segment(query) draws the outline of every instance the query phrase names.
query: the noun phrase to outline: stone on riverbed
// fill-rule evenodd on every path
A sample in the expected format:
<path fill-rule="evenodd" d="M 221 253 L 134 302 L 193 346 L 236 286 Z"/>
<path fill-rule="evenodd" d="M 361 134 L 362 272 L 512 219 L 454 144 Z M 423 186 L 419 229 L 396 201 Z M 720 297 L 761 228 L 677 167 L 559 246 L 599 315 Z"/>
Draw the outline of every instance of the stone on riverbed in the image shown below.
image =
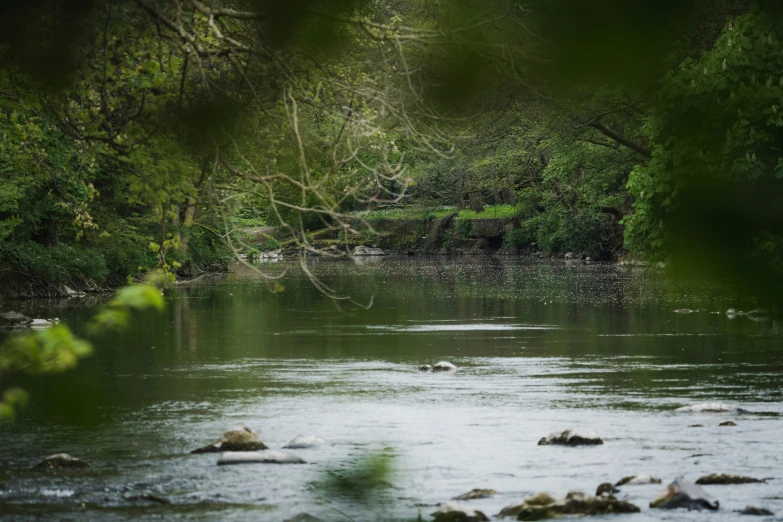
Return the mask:
<path fill-rule="evenodd" d="M 614 485 L 610 483 L 602 483 L 597 487 L 596 492 L 596 496 L 608 495 L 610 496 L 621 491 Z"/>
<path fill-rule="evenodd" d="M 480 511 L 466 507 L 453 504 L 447 504 L 431 515 L 434 519 L 435 522 L 488 522 L 489 518 L 485 514 Z"/>
<path fill-rule="evenodd" d="M 649 474 L 640 474 L 638 475 L 625 477 L 623 478 L 615 484 L 616 486 L 633 485 L 661 484 L 662 480 L 653 476 Z"/>
<path fill-rule="evenodd" d="M 458 368 L 450 362 L 442 361 L 437 363 L 432 367 L 432 371 L 436 372 L 445 371 L 454 371 Z"/>
<path fill-rule="evenodd" d="M 325 445 L 326 441 L 313 435 L 298 435 L 282 448 L 287 449 L 308 449 L 317 447 Z"/>
<path fill-rule="evenodd" d="M 704 476 L 696 480 L 696 484 L 707 485 L 730 485 L 754 483 L 762 483 L 765 481 L 751 477 L 735 475 L 721 474 L 712 474 L 710 475 Z"/>
<path fill-rule="evenodd" d="M 277 451 L 239 451 L 237 452 L 226 452 L 222 454 L 217 463 L 219 465 L 247 464 L 252 463 L 279 464 L 306 464 L 304 460 L 297 456 L 289 453 Z"/>
<path fill-rule="evenodd" d="M 589 516 L 624 513 L 636 513 L 641 511 L 638 507 L 628 502 L 620 500 L 611 495 L 604 495 L 596 497 L 590 496 L 580 492 L 569 492 L 565 498 L 557 501 L 545 493 L 541 493 L 524 501 L 520 505 L 506 507 L 499 513 L 497 517 L 514 517 L 518 520 L 540 520 L 552 518 L 559 518 L 570 515 L 581 516 Z"/>
<path fill-rule="evenodd" d="M 588 429 L 569 429 L 562 432 L 554 432 L 548 436 L 540 439 L 537 445 L 557 445 L 570 446 L 593 445 L 599 445 L 603 444 L 603 440 L 592 430 Z"/>
<path fill-rule="evenodd" d="M 252 430 L 246 427 L 242 429 L 233 429 L 225 432 L 221 438 L 213 443 L 198 449 L 191 451 L 192 454 L 221 452 L 232 451 L 255 451 L 269 449 Z"/>
<path fill-rule="evenodd" d="M 719 507 L 719 501 L 713 501 L 709 495 L 700 486 L 693 483 L 687 482 L 682 478 L 678 478 L 664 489 L 650 504 L 650 508 L 669 509 L 675 509 L 682 508 L 690 510 L 717 510 Z"/>
<path fill-rule="evenodd" d="M 742 510 L 737 512 L 742 515 L 759 516 L 774 516 L 774 513 L 766 509 L 754 506 L 747 506 Z"/>
<path fill-rule="evenodd" d="M 61 453 L 57 454 L 54 454 L 47 457 L 41 462 L 34 466 L 34 469 L 48 470 L 69 469 L 80 469 L 90 467 L 87 463 L 66 453 Z"/>
<path fill-rule="evenodd" d="M 452 499 L 456 501 L 462 501 L 478 499 L 482 499 L 491 497 L 497 494 L 496 490 L 488 489 L 474 489 L 469 492 L 463 494 Z"/>

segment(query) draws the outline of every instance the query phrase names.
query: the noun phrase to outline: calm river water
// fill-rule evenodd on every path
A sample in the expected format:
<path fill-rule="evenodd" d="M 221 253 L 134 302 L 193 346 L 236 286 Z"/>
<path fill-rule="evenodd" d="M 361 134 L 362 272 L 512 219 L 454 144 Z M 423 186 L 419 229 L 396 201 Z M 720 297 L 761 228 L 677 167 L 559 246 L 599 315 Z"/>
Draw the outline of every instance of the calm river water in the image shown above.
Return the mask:
<path fill-rule="evenodd" d="M 98 340 L 96 354 L 69 373 L 24 382 L 33 400 L 14 424 L 0 425 L 0 520 L 283 520 L 302 511 L 329 520 L 428 520 L 439 504 L 474 488 L 495 488 L 498 496 L 469 503 L 489 515 L 535 492 L 594 491 L 598 484 L 638 473 L 650 473 L 668 482 L 681 475 L 692 480 L 710 473 L 733 473 L 771 479 L 765 484 L 706 487 L 722 504 L 718 513 L 660 512 L 647 507 L 661 485 L 623 487 L 620 497 L 640 505 L 642 514 L 614 516 L 613 520 L 735 520 L 746 505 L 759 505 L 783 516 L 783 418 L 771 415 L 675 413 L 677 407 L 707 401 L 720 401 L 755 412 L 783 412 L 783 335 L 777 322 L 725 316 L 727 307 L 749 310 L 755 305 L 727 287 L 695 282 L 669 282 L 657 271 L 596 264 L 537 263 L 512 258 L 385 258 L 357 264 L 348 261 L 316 262 L 311 266 L 327 285 L 370 309 L 323 297 L 292 263 L 264 264 L 268 274 L 288 268 L 281 293 L 247 268 L 168 292 L 166 313 L 139 317 L 128 334 Z M 269 447 L 279 449 L 297 434 L 314 434 L 329 441 L 323 448 L 294 451 L 309 464 L 216 466 L 217 454 L 188 455 L 238 423 L 252 427 Z M 388 490 L 362 503 L 319 486 L 330 471 L 348 468 L 367 455 L 387 455 L 396 469 Z M 17 303 L 19 311 L 60 318 L 78 330 L 93 310 L 72 301 Z M 604 446 L 580 448 L 536 446 L 540 437 L 570 427 L 592 428 L 605 439 Z M 43 456 L 65 451 L 92 464 L 84 471 L 48 475 L 30 470 Z M 418 364 L 449 360 L 460 368 L 455 374 L 419 373 Z M 172 505 L 128 501 L 124 498 L 144 492 L 167 498 Z M 737 427 L 718 427 L 731 419 Z"/>

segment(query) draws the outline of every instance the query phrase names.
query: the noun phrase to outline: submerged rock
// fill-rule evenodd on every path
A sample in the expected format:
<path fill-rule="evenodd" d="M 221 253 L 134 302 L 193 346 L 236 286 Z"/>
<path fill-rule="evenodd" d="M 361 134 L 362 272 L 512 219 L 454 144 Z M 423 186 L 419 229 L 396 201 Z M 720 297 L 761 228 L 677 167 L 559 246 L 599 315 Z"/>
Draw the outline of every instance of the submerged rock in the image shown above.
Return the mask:
<path fill-rule="evenodd" d="M 452 500 L 461 501 L 489 498 L 497 494 L 496 490 L 488 489 L 474 489 L 469 492 L 463 494 L 453 498 Z"/>
<path fill-rule="evenodd" d="M 558 518 L 569 515 L 586 516 L 626 513 L 636 513 L 641 511 L 638 507 L 628 502 L 620 500 L 611 495 L 603 495 L 595 497 L 587 495 L 581 492 L 569 492 L 565 498 L 557 501 L 545 493 L 541 493 L 524 501 L 520 505 L 506 507 L 497 516 L 506 517 L 512 516 L 519 520 L 540 520 L 552 518 Z"/>
<path fill-rule="evenodd" d="M 283 521 L 284 522 L 323 522 L 322 520 L 306 513 L 301 513 Z"/>
<path fill-rule="evenodd" d="M 326 441 L 313 435 L 298 435 L 282 448 L 287 449 L 308 449 L 325 445 Z"/>
<path fill-rule="evenodd" d="M 34 469 L 48 470 L 67 469 L 80 469 L 90 467 L 87 463 L 77 458 L 65 453 L 60 453 L 58 454 L 54 454 L 47 457 L 41 462 L 34 466 Z"/>
<path fill-rule="evenodd" d="M 447 504 L 437 511 L 431 514 L 435 522 L 488 522 L 489 518 L 485 514 L 480 511 L 472 509 L 468 507 L 451 504 Z"/>
<path fill-rule="evenodd" d="M 688 426 L 690 428 L 700 428 L 705 426 L 701 424 L 696 424 Z"/>
<path fill-rule="evenodd" d="M 641 474 L 633 476 L 628 476 L 621 479 L 616 484 L 616 486 L 633 485 L 661 484 L 662 480 L 653 476 L 649 474 Z"/>
<path fill-rule="evenodd" d="M 602 483 L 597 487 L 596 492 L 596 496 L 608 495 L 610 496 L 621 491 L 614 485 L 610 483 Z"/>
<path fill-rule="evenodd" d="M 560 445 L 569 446 L 592 445 L 599 445 L 603 444 L 603 440 L 592 430 L 586 429 L 569 429 L 562 432 L 555 432 L 546 437 L 540 439 L 537 445 Z"/>
<path fill-rule="evenodd" d="M 454 371 L 458 368 L 450 362 L 442 361 L 437 363 L 432 367 L 432 371 L 436 372 L 443 371 Z"/>
<path fill-rule="evenodd" d="M 387 254 L 381 249 L 377 248 L 363 246 L 357 246 L 354 250 L 353 256 L 382 256 Z"/>
<path fill-rule="evenodd" d="M 136 495 L 131 495 L 123 497 L 125 501 L 144 501 L 151 502 L 163 505 L 170 505 L 171 503 L 168 499 L 154 495 L 150 493 L 144 493 Z"/>
<path fill-rule="evenodd" d="M 246 464 L 253 463 L 280 464 L 305 464 L 306 462 L 301 458 L 295 455 L 289 453 L 277 451 L 234 451 L 223 453 L 216 464 L 221 465 Z"/>
<path fill-rule="evenodd" d="M 264 450 L 268 448 L 253 431 L 246 427 L 242 429 L 233 429 L 224 433 L 222 437 L 213 443 L 198 449 L 191 451 L 192 454 L 233 451 L 251 451 Z"/>
<path fill-rule="evenodd" d="M 674 410 L 677 412 L 713 413 L 735 412 L 738 413 L 747 413 L 747 411 L 740 408 L 730 406 L 720 402 L 707 402 L 703 403 L 699 403 L 694 405 L 681 407 Z"/>
<path fill-rule="evenodd" d="M 720 423 L 719 426 L 720 427 L 734 427 L 738 425 L 732 421 L 725 421 L 727 422 Z"/>
<path fill-rule="evenodd" d="M 774 516 L 774 513 L 766 509 L 760 507 L 752 506 L 747 506 L 742 510 L 737 512 L 742 515 L 759 516 Z"/>
<path fill-rule="evenodd" d="M 419 371 L 428 372 L 432 371 L 432 366 L 428 365 L 422 365 L 419 367 Z"/>
<path fill-rule="evenodd" d="M 699 478 L 696 482 L 696 484 L 707 485 L 728 485 L 739 484 L 758 483 L 762 483 L 765 481 L 751 477 L 735 475 L 721 474 L 711 474 Z"/>
<path fill-rule="evenodd" d="M 687 482 L 682 478 L 678 478 L 664 489 L 650 504 L 650 508 L 667 509 L 675 509 L 682 508 L 690 510 L 717 510 L 719 507 L 719 501 L 713 501 L 709 495 L 699 486 L 693 483 Z"/>

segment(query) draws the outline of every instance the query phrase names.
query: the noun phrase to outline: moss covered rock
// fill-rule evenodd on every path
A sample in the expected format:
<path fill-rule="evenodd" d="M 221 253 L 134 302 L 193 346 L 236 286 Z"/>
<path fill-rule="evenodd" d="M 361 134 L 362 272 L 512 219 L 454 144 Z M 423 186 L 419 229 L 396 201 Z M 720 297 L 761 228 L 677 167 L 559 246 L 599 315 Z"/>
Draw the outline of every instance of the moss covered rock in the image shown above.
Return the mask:
<path fill-rule="evenodd" d="M 59 453 L 47 457 L 41 462 L 34 466 L 34 469 L 44 470 L 73 469 L 81 469 L 89 467 L 87 463 L 77 458 L 65 453 Z"/>
<path fill-rule="evenodd" d="M 569 492 L 564 499 L 556 500 L 546 493 L 541 493 L 524 501 L 520 505 L 506 507 L 497 515 L 501 517 L 514 517 L 518 520 L 529 521 L 542 520 L 567 516 L 591 516 L 626 513 L 636 513 L 641 511 L 638 507 L 628 502 L 620 500 L 611 495 L 604 495 L 596 497 L 579 492 Z"/>
<path fill-rule="evenodd" d="M 191 454 L 222 452 L 247 451 L 255 451 L 268 449 L 268 447 L 261 441 L 259 437 L 248 428 L 242 429 L 233 429 L 224 433 L 222 437 L 213 443 L 198 449 L 192 451 Z"/>

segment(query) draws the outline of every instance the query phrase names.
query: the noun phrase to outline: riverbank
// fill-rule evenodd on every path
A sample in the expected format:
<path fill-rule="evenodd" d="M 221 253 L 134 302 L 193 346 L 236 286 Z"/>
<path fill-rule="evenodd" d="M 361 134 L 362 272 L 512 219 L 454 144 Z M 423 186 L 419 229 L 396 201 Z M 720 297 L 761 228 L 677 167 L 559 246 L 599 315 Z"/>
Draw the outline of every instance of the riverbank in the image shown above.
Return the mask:
<path fill-rule="evenodd" d="M 364 230 L 361 234 L 346 238 L 341 231 L 334 229 L 321 229 L 308 232 L 308 240 L 314 249 L 333 252 L 352 253 L 356 247 L 381 248 L 386 254 L 399 255 L 518 255 L 551 258 L 584 259 L 606 261 L 617 261 L 622 252 L 618 250 L 604 250 L 600 248 L 586 248 L 582 250 L 540 249 L 536 243 L 531 241 L 516 217 L 482 218 L 462 218 L 455 214 L 442 215 L 429 214 L 416 217 L 377 217 L 364 221 L 357 219 L 350 224 L 357 230 Z M 245 230 L 251 257 L 257 253 L 274 251 L 286 255 L 298 254 L 296 244 L 287 240 L 278 228 L 266 227 Z"/>

